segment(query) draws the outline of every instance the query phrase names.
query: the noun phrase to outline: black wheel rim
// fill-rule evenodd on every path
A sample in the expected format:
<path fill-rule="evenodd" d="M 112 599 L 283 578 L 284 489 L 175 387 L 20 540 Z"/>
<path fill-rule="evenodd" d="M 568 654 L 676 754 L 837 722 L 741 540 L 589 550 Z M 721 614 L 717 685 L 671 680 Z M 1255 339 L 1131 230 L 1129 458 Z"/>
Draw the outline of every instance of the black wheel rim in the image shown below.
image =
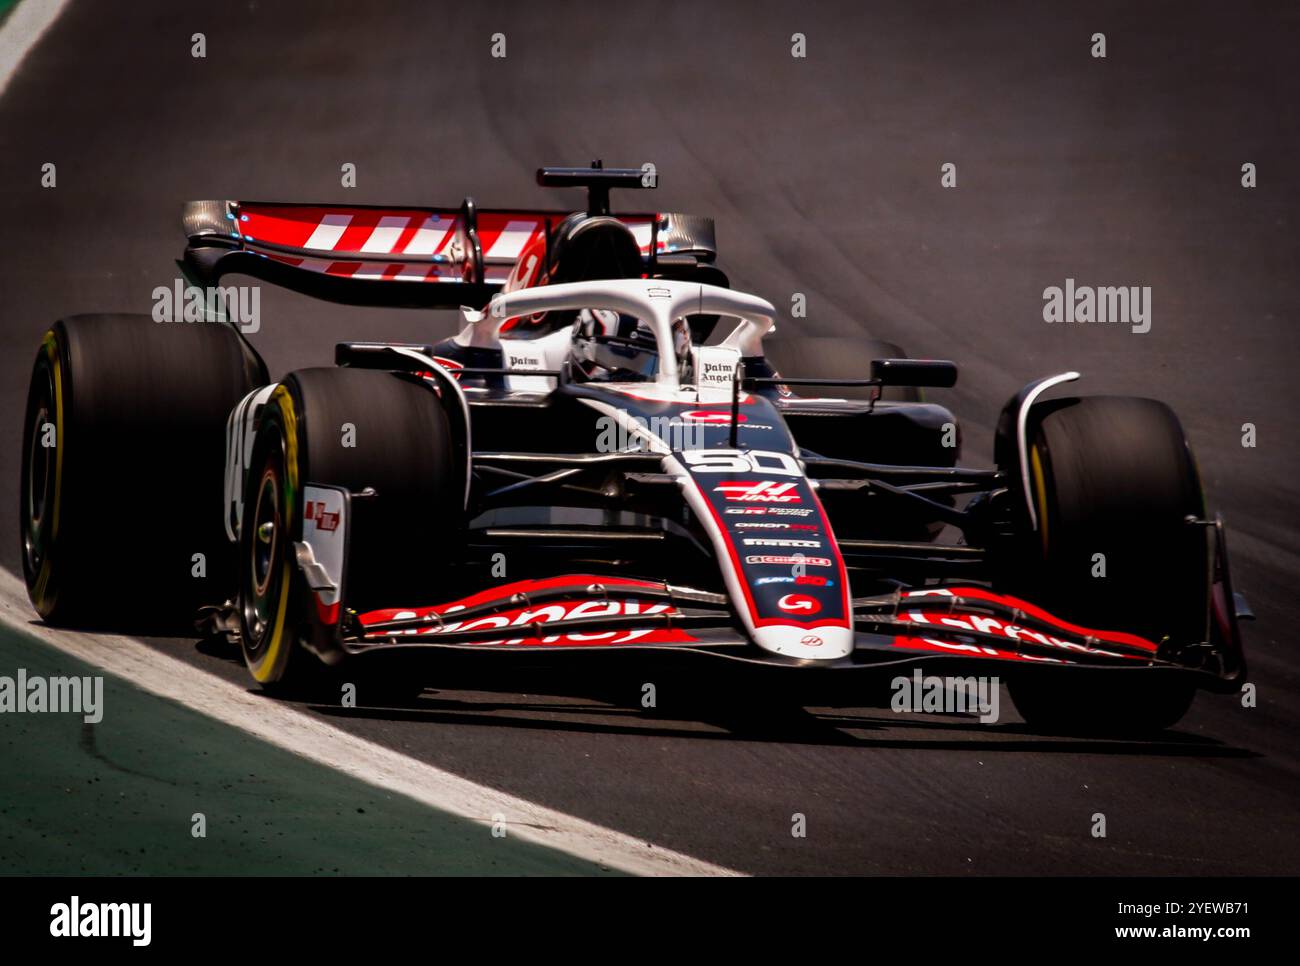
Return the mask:
<path fill-rule="evenodd" d="M 280 479 L 277 466 L 271 465 L 266 467 L 260 480 L 248 523 L 246 543 L 247 566 L 244 570 L 247 585 L 243 594 L 244 624 L 248 638 L 247 645 L 250 651 L 255 653 L 261 650 L 273 629 L 282 588 L 284 550 L 287 536 L 283 526 Z"/>
<path fill-rule="evenodd" d="M 53 376 L 48 366 L 43 365 L 38 368 L 33 384 L 29 413 L 26 469 L 23 479 L 23 536 L 25 560 L 30 574 L 39 573 L 49 550 L 55 501 L 57 447 L 63 442 L 55 437 L 52 445 L 47 445 L 48 428 L 57 425 L 57 413 L 54 398 Z"/>

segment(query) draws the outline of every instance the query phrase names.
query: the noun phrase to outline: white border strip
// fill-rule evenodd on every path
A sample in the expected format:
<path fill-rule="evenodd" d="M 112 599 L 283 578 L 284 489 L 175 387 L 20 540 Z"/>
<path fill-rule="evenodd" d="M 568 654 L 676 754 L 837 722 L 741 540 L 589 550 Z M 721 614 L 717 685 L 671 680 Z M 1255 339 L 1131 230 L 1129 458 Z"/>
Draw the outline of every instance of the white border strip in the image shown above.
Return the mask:
<path fill-rule="evenodd" d="M 60 630 L 36 623 L 22 580 L 0 569 L 0 622 L 118 677 L 143 690 L 174 701 L 281 748 L 385 790 L 407 796 L 429 806 L 467 819 L 483 826 L 483 852 L 492 848 L 491 828 L 495 815 L 504 816 L 509 836 L 616 869 L 640 875 L 736 875 L 740 873 L 653 844 L 479 784 L 346 732 L 289 706 L 241 687 L 127 637 Z"/>
<path fill-rule="evenodd" d="M 68 0 L 21 0 L 0 27 L 0 94 L 2 94 L 25 57 L 61 13 Z"/>

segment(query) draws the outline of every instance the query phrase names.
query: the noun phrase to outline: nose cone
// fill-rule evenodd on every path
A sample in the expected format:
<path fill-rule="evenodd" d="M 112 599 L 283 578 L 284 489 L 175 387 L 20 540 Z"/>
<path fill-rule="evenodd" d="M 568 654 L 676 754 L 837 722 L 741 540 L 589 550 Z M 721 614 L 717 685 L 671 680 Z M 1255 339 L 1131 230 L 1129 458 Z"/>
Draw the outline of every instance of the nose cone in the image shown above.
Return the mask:
<path fill-rule="evenodd" d="M 850 627 L 828 625 L 808 628 L 786 625 L 769 625 L 756 628 L 753 633 L 754 641 L 765 650 L 788 657 L 807 660 L 836 660 L 847 656 L 853 651 L 854 635 Z"/>

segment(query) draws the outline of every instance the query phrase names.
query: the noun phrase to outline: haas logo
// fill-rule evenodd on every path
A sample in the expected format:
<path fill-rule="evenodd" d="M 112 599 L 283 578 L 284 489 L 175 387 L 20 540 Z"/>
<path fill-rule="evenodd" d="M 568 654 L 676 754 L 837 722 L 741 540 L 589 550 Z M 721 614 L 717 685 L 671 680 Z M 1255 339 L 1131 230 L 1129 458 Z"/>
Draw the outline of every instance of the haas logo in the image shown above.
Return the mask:
<path fill-rule="evenodd" d="M 795 482 L 757 481 L 755 482 L 724 482 L 715 487 L 715 491 L 723 493 L 726 500 L 738 502 L 796 503 L 802 502 Z"/>

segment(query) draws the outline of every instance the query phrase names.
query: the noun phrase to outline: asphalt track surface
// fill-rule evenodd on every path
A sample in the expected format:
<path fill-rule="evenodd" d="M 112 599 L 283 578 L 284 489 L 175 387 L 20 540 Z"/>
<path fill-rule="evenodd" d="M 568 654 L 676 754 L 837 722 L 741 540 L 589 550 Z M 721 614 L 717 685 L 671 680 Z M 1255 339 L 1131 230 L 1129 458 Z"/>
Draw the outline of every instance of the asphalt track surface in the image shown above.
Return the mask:
<path fill-rule="evenodd" d="M 1244 631 L 1259 707 L 1203 695 L 1180 726 L 1158 742 L 1060 740 L 1028 734 L 1009 713 L 1000 724 L 827 711 L 756 726 L 733 693 L 688 713 L 648 716 L 637 706 L 643 673 L 549 676 L 504 691 L 439 689 L 401 710 L 308 708 L 340 726 L 483 783 L 736 869 L 761 873 L 1296 873 L 1298 861 L 1297 658 L 1300 475 L 1297 308 L 1300 11 L 1290 4 L 992 5 L 978 12 L 963 4 L 277 4 L 74 3 L 26 60 L 0 102 L 0 365 L 3 369 L 0 506 L 16 506 L 22 407 L 30 362 L 42 331 L 58 316 L 83 311 L 148 311 L 153 286 L 172 282 L 184 199 L 215 197 L 405 204 L 556 205 L 530 178 L 538 163 L 656 163 L 662 179 L 654 207 L 713 214 L 732 283 L 788 307 L 793 291 L 807 294 L 808 318 L 781 322 L 785 333 L 866 334 L 962 364 L 960 387 L 940 397 L 963 419 L 966 460 L 988 462 L 996 410 L 1027 380 L 1076 367 L 1088 391 L 1151 395 L 1173 404 L 1193 441 L 1211 502 L 1229 521 L 1237 582 L 1260 617 Z M 274 374 L 328 362 L 342 338 L 423 339 L 451 331 L 453 317 L 335 307 L 266 288 L 258 344 Z M 1042 290 L 1072 277 L 1082 284 L 1152 286 L 1152 331 L 1043 322 Z M 185 639 L 152 639 L 151 645 L 227 678 L 245 679 L 238 657 Z M 15 513 L 1 514 L 0 565 L 18 569 Z M 940 164 L 957 164 L 958 187 L 940 188 Z M 1107 34 L 1107 59 L 1088 56 L 1093 32 Z M 44 162 L 58 164 L 58 188 L 39 187 Z M 340 187 L 341 163 L 357 164 L 358 188 Z M 1241 164 L 1257 164 L 1259 187 L 1241 187 Z M 206 33 L 207 59 L 189 56 L 193 32 Z M 507 58 L 489 56 L 494 32 L 507 34 Z M 808 57 L 790 57 L 792 33 L 806 34 Z M 807 838 L 791 836 L 792 814 L 807 816 Z M 1240 445 L 1244 422 L 1257 426 L 1258 446 Z M 1107 815 L 1107 837 L 1090 835 L 1095 812 Z"/>

